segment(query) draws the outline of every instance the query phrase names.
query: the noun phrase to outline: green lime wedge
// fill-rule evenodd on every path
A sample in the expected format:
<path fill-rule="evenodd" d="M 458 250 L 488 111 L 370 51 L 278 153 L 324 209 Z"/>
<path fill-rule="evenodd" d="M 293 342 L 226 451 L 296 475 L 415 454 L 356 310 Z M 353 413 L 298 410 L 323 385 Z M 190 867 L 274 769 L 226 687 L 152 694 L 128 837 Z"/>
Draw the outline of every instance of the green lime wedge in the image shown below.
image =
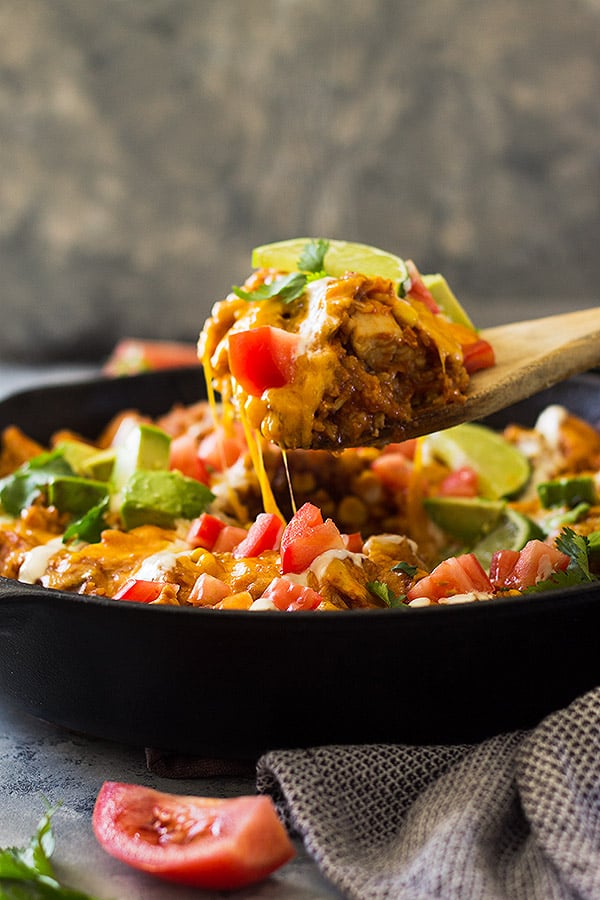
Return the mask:
<path fill-rule="evenodd" d="M 484 568 L 488 571 L 494 552 L 502 549 L 521 550 L 529 540 L 542 539 L 544 534 L 541 528 L 532 520 L 526 516 L 511 509 L 506 509 L 500 520 L 499 524 L 476 544 L 472 551 Z"/>
<path fill-rule="evenodd" d="M 478 475 L 480 495 L 485 498 L 495 500 L 516 495 L 526 484 L 530 476 L 530 463 L 523 453 L 513 445 L 509 444 L 501 435 L 482 425 L 474 423 L 465 423 L 446 430 L 431 434 L 424 438 L 424 449 L 439 459 L 452 469 L 468 466 L 476 471 Z"/>
<path fill-rule="evenodd" d="M 475 330 L 475 326 L 449 286 L 444 276 L 438 273 L 434 274 L 430 274 L 422 275 L 422 279 L 425 285 L 429 290 L 440 309 L 451 321 Z"/>
<path fill-rule="evenodd" d="M 488 533 L 498 522 L 505 508 L 505 502 L 501 500 L 488 500 L 480 498 L 440 497 L 430 497 L 423 501 L 427 513 L 432 522 L 448 535 L 466 545 L 471 546 L 484 534 Z"/>
<path fill-rule="evenodd" d="M 399 290 L 409 277 L 405 261 L 399 257 L 385 251 L 364 244 L 340 240 L 328 239 L 328 248 L 324 258 L 326 273 L 334 277 L 342 277 L 348 270 L 369 276 L 379 276 L 392 280 Z M 253 268 L 270 267 L 283 272 L 295 272 L 298 268 L 298 261 L 308 243 L 319 239 L 313 238 L 295 238 L 256 247 L 252 253 L 252 264 Z"/>

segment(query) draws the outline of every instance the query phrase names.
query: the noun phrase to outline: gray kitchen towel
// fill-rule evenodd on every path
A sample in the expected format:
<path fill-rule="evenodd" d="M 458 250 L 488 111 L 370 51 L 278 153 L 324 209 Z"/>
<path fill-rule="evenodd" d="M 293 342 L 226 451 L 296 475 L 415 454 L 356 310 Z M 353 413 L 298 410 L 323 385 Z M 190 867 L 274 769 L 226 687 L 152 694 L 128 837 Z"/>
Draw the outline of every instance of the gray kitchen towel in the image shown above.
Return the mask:
<path fill-rule="evenodd" d="M 290 829 L 298 834 L 325 876 L 347 897 L 359 900 L 430 900 L 437 897 L 446 900 L 552 900 L 556 898 L 600 898 L 600 687 L 573 702 L 569 707 L 551 715 L 532 731 L 499 735 L 477 745 L 445 746 L 371 745 L 334 746 L 269 752 L 258 761 L 257 789 L 272 796 Z"/>

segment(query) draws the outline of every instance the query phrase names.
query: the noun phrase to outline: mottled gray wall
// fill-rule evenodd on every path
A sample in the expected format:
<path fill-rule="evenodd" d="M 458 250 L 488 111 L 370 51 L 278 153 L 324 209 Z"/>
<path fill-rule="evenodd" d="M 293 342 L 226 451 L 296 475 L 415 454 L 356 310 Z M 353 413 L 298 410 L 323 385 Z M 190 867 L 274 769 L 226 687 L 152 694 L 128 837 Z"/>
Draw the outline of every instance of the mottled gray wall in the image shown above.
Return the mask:
<path fill-rule="evenodd" d="M 426 270 L 443 270 L 482 325 L 503 316 L 499 300 L 562 303 L 584 305 L 598 297 L 600 278 L 600 0 L 191 0 L 0 0 L 0 358 L 41 359 L 102 357 L 120 334 L 194 339 L 210 305 L 248 272 L 250 248 L 257 243 L 306 233 L 362 240 L 414 258 Z"/>

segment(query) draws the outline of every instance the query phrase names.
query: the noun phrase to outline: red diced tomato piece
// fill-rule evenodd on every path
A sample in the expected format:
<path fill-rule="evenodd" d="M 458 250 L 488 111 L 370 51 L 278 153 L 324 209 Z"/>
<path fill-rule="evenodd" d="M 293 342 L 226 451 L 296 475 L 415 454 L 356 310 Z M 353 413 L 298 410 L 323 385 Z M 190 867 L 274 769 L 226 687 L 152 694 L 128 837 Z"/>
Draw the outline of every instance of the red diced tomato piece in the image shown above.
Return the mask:
<path fill-rule="evenodd" d="M 105 851 L 124 863 L 162 879 L 206 890 L 217 891 L 238 889 L 262 880 L 293 857 L 294 849 L 271 799 L 265 795 L 232 797 L 223 799 L 178 795 L 160 792 L 141 785 L 105 781 L 96 800 L 92 821 L 94 834 Z"/>
<path fill-rule="evenodd" d="M 230 431 L 221 426 L 217 426 L 200 441 L 197 452 L 198 457 L 204 465 L 217 471 L 222 471 L 232 466 L 246 450 L 246 445 L 242 429 L 236 426 Z"/>
<path fill-rule="evenodd" d="M 308 568 L 315 558 L 327 550 L 334 549 L 344 549 L 344 543 L 338 528 L 330 518 L 324 521 L 320 510 L 312 504 L 306 502 L 296 513 L 284 530 L 281 539 L 281 551 L 282 573 L 290 572 L 299 573 Z"/>
<path fill-rule="evenodd" d="M 177 470 L 188 477 L 193 478 L 207 485 L 208 485 L 210 480 L 208 471 L 205 464 L 200 458 L 198 454 L 198 445 L 194 436 L 186 432 L 170 440 L 170 455 L 169 468 L 172 470 Z"/>
<path fill-rule="evenodd" d="M 490 581 L 495 589 L 504 588 L 508 578 L 512 572 L 520 555 L 519 550 L 505 549 L 494 551 L 490 564 Z"/>
<path fill-rule="evenodd" d="M 472 498 L 477 496 L 479 488 L 477 471 L 468 466 L 463 466 L 449 473 L 442 481 L 439 486 L 439 494 L 442 496 L 451 496 Z"/>
<path fill-rule="evenodd" d="M 384 486 L 390 490 L 396 492 L 404 490 L 409 486 L 411 480 L 412 468 L 411 463 L 403 452 L 398 451 L 396 452 L 386 452 L 374 459 L 371 465 L 372 470 Z"/>
<path fill-rule="evenodd" d="M 158 598 L 164 586 L 165 583 L 140 579 L 130 578 L 125 581 L 121 587 L 114 595 L 114 599 L 144 603 L 148 603 L 152 602 Z"/>
<path fill-rule="evenodd" d="M 234 549 L 235 558 L 255 557 L 266 551 L 279 549 L 280 541 L 284 526 L 282 521 L 276 514 L 268 513 L 260 513 L 250 527 L 244 539 Z"/>
<path fill-rule="evenodd" d="M 495 362 L 495 356 L 493 348 L 486 340 L 479 338 L 472 342 L 462 345 L 463 357 L 463 363 L 468 373 L 472 374 L 477 371 L 494 366 Z"/>
<path fill-rule="evenodd" d="M 212 550 L 221 531 L 226 527 L 226 523 L 214 516 L 208 513 L 203 513 L 198 517 L 192 521 L 186 537 L 187 542 L 193 547 L 201 547 L 208 550 Z"/>
<path fill-rule="evenodd" d="M 497 586 L 507 589 L 523 590 L 534 585 L 538 582 L 546 579 L 556 572 L 565 570 L 569 563 L 569 556 L 561 552 L 557 548 L 538 539 L 534 539 L 528 542 L 519 553 L 519 557 L 512 569 L 506 575 L 503 583 Z"/>
<path fill-rule="evenodd" d="M 469 553 L 443 560 L 431 573 L 418 581 L 406 594 L 409 601 L 421 597 L 426 597 L 435 602 L 443 598 L 465 593 L 478 592 L 492 593 L 492 585 L 485 571 L 473 553 Z"/>
<path fill-rule="evenodd" d="M 419 439 L 410 439 L 400 442 L 390 443 L 382 450 L 382 454 L 394 453 L 400 453 L 408 459 L 413 460 L 415 456 L 418 440 Z"/>
<path fill-rule="evenodd" d="M 420 273 L 412 260 L 406 260 L 406 264 L 411 281 L 411 287 L 408 293 L 409 296 L 424 303 L 430 311 L 436 314 L 441 312 L 433 296 L 422 280 Z"/>
<path fill-rule="evenodd" d="M 297 353 L 302 339 L 299 335 L 271 326 L 261 326 L 250 330 L 231 333 L 228 338 L 230 371 L 236 380 L 249 395 L 260 396 L 266 389 L 281 387 L 291 382 L 293 378 Z"/>
<path fill-rule="evenodd" d="M 189 601 L 193 604 L 212 606 L 219 602 L 232 593 L 231 588 L 224 582 L 216 577 L 207 573 L 203 573 L 196 579 L 189 596 Z"/>
<path fill-rule="evenodd" d="M 349 534 L 342 534 L 342 539 L 345 547 L 349 552 L 358 553 L 362 553 L 363 549 L 363 539 L 360 532 L 356 532 Z"/>
<path fill-rule="evenodd" d="M 232 552 L 238 545 L 242 541 L 247 537 L 248 531 L 241 527 L 229 525 L 225 525 L 225 527 L 220 531 L 212 548 L 214 552 Z"/>
<path fill-rule="evenodd" d="M 262 598 L 271 601 L 276 608 L 283 611 L 314 610 L 319 606 L 323 599 L 320 594 L 309 587 L 292 582 L 285 578 L 275 578 L 263 593 Z"/>

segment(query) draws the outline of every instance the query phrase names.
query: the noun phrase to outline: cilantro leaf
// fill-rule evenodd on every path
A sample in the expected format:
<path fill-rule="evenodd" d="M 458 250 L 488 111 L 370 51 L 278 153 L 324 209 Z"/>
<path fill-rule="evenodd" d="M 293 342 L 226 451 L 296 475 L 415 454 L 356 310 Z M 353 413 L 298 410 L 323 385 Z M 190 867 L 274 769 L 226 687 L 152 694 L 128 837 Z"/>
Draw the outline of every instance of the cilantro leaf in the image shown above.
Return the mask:
<path fill-rule="evenodd" d="M 43 900 L 43 898 L 55 898 L 55 900 L 95 900 L 89 895 L 60 884 L 56 877 L 50 858 L 54 851 L 55 843 L 51 825 L 51 818 L 57 809 L 48 807 L 28 845 L 24 848 L 8 848 L 0 850 L 0 897 L 4 900 Z"/>
<path fill-rule="evenodd" d="M 404 561 L 400 561 L 391 568 L 392 573 L 393 572 L 405 574 L 410 577 L 414 577 L 418 570 L 418 566 L 409 563 Z"/>
<path fill-rule="evenodd" d="M 372 581 L 367 583 L 367 588 L 372 594 L 380 599 L 390 608 L 400 608 L 409 609 L 404 603 L 406 595 L 395 595 L 386 583 L 379 581 Z"/>
<path fill-rule="evenodd" d="M 103 501 L 92 507 L 82 516 L 78 519 L 72 522 L 66 529 L 63 535 L 63 543 L 75 538 L 91 543 L 96 543 L 100 540 L 102 532 L 107 526 L 104 515 L 108 507 L 109 500 L 107 496 Z"/>
<path fill-rule="evenodd" d="M 282 302 L 289 303 L 301 296 L 304 292 L 307 281 L 306 275 L 297 272 L 287 275 L 278 277 L 268 284 L 262 284 L 253 291 L 248 291 L 236 286 L 232 286 L 232 291 L 239 297 L 247 301 L 262 301 L 276 297 L 280 298 Z"/>
<path fill-rule="evenodd" d="M 298 261 L 298 267 L 301 272 L 306 272 L 321 276 L 325 274 L 324 260 L 329 246 L 329 241 L 324 239 L 317 239 L 306 244 Z"/>
<path fill-rule="evenodd" d="M 56 475 L 74 475 L 73 469 L 59 450 L 40 454 L 21 466 L 13 473 L 0 480 L 0 504 L 8 515 L 18 516 L 22 510 L 30 506 L 49 484 Z"/>

